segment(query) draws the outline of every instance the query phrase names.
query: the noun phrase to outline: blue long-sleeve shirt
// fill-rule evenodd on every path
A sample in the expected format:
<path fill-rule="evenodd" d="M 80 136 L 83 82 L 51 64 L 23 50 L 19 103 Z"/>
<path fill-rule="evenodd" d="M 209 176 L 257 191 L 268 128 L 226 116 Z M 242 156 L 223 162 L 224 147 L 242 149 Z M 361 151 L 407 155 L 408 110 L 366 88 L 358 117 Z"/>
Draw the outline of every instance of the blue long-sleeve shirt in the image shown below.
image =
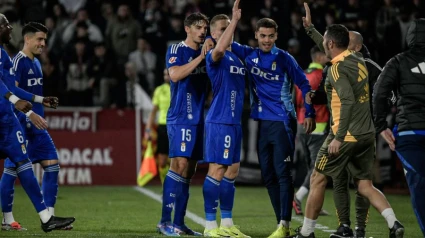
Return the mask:
<path fill-rule="evenodd" d="M 251 118 L 258 120 L 287 121 L 290 119 L 296 119 L 296 114 L 292 99 L 292 88 L 293 82 L 301 90 L 304 98 L 307 93 L 311 91 L 311 87 L 304 73 L 295 60 L 289 53 L 274 46 L 270 52 L 264 52 L 260 49 L 242 45 L 234 42 L 231 46 L 234 53 L 240 58 L 244 60 L 249 77 L 251 105 Z M 305 115 L 306 118 L 315 118 L 315 111 L 313 105 L 305 103 L 306 112 Z"/>

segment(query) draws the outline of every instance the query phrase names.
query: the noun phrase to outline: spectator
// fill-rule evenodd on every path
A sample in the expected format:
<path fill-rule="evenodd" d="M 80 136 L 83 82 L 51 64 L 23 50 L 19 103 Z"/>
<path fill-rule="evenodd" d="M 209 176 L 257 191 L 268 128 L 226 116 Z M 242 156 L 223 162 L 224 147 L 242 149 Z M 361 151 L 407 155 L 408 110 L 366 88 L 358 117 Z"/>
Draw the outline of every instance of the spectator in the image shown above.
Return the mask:
<path fill-rule="evenodd" d="M 86 46 L 84 41 L 78 41 L 74 46 L 74 51 L 66 67 L 67 70 L 66 75 L 67 87 L 66 92 L 67 96 L 67 100 L 65 100 L 65 104 L 71 106 L 93 106 L 93 100 L 92 83 L 86 73 L 87 65 L 87 53 L 85 48 Z"/>
<path fill-rule="evenodd" d="M 154 79 L 155 81 L 154 73 L 156 66 L 156 54 L 151 51 L 149 43 L 143 38 L 139 38 L 138 41 L 137 50 L 133 51 L 129 56 L 129 61 L 133 62 L 140 80 L 139 82 L 144 90 L 150 95 L 154 88 L 155 84 Z"/>
<path fill-rule="evenodd" d="M 46 26 L 49 30 L 47 41 L 47 45 L 50 50 L 50 53 L 52 53 L 56 59 L 60 58 L 63 53 L 64 48 L 63 45 L 61 33 L 56 24 L 55 18 L 51 17 L 47 17 L 45 20 L 45 24 Z"/>
<path fill-rule="evenodd" d="M 89 61 L 87 65 L 87 75 L 90 79 L 89 81 L 94 92 L 94 105 L 97 106 L 108 107 L 110 104 L 110 90 L 112 86 L 116 85 L 116 78 L 115 71 L 116 67 L 113 58 L 108 53 L 105 47 L 104 43 L 98 43 L 94 49 L 94 55 Z"/>
<path fill-rule="evenodd" d="M 139 24 L 132 16 L 127 5 L 120 5 L 117 12 L 117 16 L 112 20 L 108 24 L 106 32 L 106 39 L 107 47 L 111 49 L 115 56 L 117 64 L 123 66 L 127 61 L 129 54 L 137 48 L 137 40 L 141 35 L 141 28 Z"/>
<path fill-rule="evenodd" d="M 171 45 L 171 44 L 179 42 L 185 39 L 186 35 L 185 30 L 184 32 L 183 22 L 181 18 L 177 15 L 173 15 L 170 19 L 170 25 L 167 36 L 168 42 L 167 41 L 167 46 Z"/>
<path fill-rule="evenodd" d="M 77 17 L 75 18 L 74 22 L 68 25 L 65 29 L 63 33 L 62 39 L 65 44 L 69 43 L 73 37 L 76 31 L 77 24 L 84 24 L 84 22 L 87 26 L 88 36 L 91 42 L 98 43 L 103 41 L 103 36 L 99 28 L 99 27 L 92 23 L 91 22 L 88 15 L 87 10 L 83 9 L 79 9 L 77 13 Z"/>

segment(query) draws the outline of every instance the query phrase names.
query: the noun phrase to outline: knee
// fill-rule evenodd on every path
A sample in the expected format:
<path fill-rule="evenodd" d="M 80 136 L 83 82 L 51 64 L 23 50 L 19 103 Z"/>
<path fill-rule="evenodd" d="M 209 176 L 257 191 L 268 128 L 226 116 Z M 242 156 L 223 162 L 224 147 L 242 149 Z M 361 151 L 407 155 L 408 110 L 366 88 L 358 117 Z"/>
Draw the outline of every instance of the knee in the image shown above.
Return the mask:
<path fill-rule="evenodd" d="M 310 187 L 313 188 L 323 188 L 323 190 L 326 186 L 327 182 L 326 176 L 314 170 L 310 178 Z"/>
<path fill-rule="evenodd" d="M 226 178 L 230 179 L 234 179 L 238 176 L 240 165 L 239 163 L 235 163 L 237 164 L 233 164 L 233 165 L 228 167 L 224 175 Z"/>
<path fill-rule="evenodd" d="M 209 163 L 208 175 L 216 180 L 221 181 L 226 171 L 227 167 L 228 166 L 212 163 L 210 165 Z"/>
<path fill-rule="evenodd" d="M 368 196 L 370 190 L 373 189 L 372 181 L 370 180 L 356 180 L 355 183 L 357 184 L 358 188 L 357 190 L 360 195 L 367 197 L 367 194 Z"/>
<path fill-rule="evenodd" d="M 57 165 L 58 164 L 58 160 L 44 160 L 40 162 L 40 163 L 43 168 L 48 167 L 53 165 Z"/>
<path fill-rule="evenodd" d="M 348 190 L 348 180 L 346 179 L 342 179 L 334 178 L 333 181 L 333 185 L 334 191 L 344 191 Z"/>
<path fill-rule="evenodd" d="M 173 158 L 171 161 L 170 170 L 171 170 L 176 173 L 182 176 L 187 169 L 189 165 L 188 160 L 185 158 Z"/>

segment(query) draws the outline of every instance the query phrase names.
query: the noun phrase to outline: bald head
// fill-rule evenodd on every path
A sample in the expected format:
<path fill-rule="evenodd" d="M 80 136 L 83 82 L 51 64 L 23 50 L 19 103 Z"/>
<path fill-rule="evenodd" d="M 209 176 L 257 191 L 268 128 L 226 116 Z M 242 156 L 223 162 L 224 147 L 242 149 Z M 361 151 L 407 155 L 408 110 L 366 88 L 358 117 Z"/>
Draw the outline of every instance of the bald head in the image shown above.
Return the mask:
<path fill-rule="evenodd" d="M 348 46 L 348 50 L 360 51 L 362 48 L 363 43 L 363 39 L 362 35 L 358 32 L 354 31 L 349 31 L 349 37 L 350 41 Z"/>

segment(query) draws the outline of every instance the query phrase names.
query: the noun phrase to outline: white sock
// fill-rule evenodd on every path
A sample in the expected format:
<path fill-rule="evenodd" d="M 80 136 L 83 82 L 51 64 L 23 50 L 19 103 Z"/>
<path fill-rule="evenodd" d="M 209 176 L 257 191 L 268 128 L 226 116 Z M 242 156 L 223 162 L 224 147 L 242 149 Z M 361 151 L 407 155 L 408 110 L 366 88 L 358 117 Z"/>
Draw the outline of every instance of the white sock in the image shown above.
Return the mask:
<path fill-rule="evenodd" d="M 388 224 L 388 227 L 391 228 L 394 226 L 395 221 L 397 221 L 395 214 L 392 208 L 386 208 L 388 209 L 384 209 L 381 214 L 384 217 Z"/>
<path fill-rule="evenodd" d="M 310 234 L 314 232 L 315 227 L 317 220 L 313 220 L 305 217 L 304 220 L 303 225 L 301 229 L 301 235 L 305 236 L 309 236 Z"/>
<path fill-rule="evenodd" d="M 4 212 L 3 215 L 3 219 L 2 224 L 10 224 L 14 222 L 15 221 L 13 215 L 13 213 L 11 212 Z"/>
<path fill-rule="evenodd" d="M 296 199 L 300 201 L 302 201 L 307 194 L 308 194 L 309 191 L 310 190 L 303 186 L 299 188 L 299 189 L 295 195 Z"/>
<path fill-rule="evenodd" d="M 233 222 L 232 218 L 222 218 L 221 221 L 221 226 L 228 228 L 232 227 L 234 225 Z"/>
<path fill-rule="evenodd" d="M 50 215 L 48 209 L 45 209 L 40 212 L 39 213 L 41 221 L 44 223 L 48 222 L 52 215 Z"/>
<path fill-rule="evenodd" d="M 55 215 L 54 212 L 55 212 L 54 207 L 48 207 L 49 214 L 53 216 Z"/>
<path fill-rule="evenodd" d="M 214 229 L 218 227 L 217 223 L 214 219 L 214 221 L 206 221 L 206 227 L 205 225 L 206 230 L 209 230 Z"/>
<path fill-rule="evenodd" d="M 280 226 L 281 225 L 286 228 L 289 228 L 290 226 L 290 221 L 281 220 L 280 222 Z"/>

